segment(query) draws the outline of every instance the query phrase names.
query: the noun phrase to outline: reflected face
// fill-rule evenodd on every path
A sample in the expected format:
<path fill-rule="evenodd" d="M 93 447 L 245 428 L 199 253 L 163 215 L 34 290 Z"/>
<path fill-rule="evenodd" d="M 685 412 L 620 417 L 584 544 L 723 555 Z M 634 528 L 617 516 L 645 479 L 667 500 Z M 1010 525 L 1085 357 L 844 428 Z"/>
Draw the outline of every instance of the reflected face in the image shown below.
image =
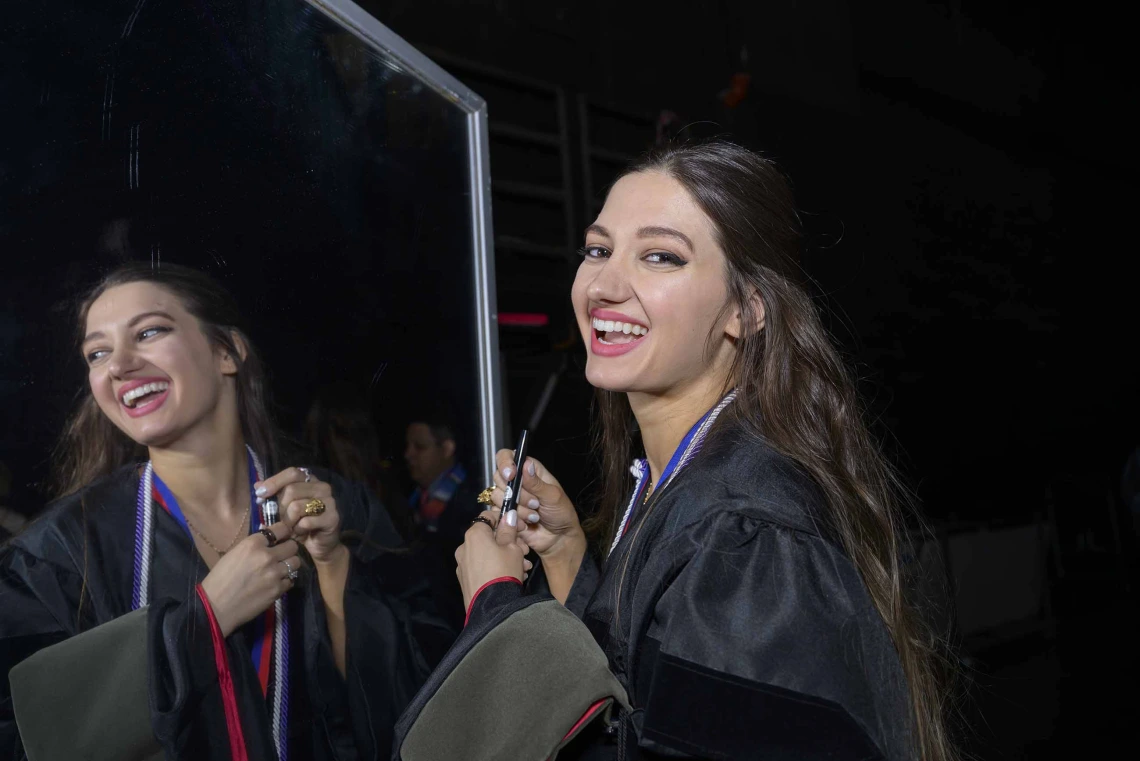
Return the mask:
<path fill-rule="evenodd" d="M 662 393 L 683 391 L 690 383 L 724 380 L 735 349 L 731 339 L 739 335 L 739 319 L 720 317 L 728 298 L 725 257 L 715 239 L 713 224 L 678 181 L 657 171 L 630 174 L 615 183 L 597 220 L 587 230 L 583 257 L 571 293 L 578 325 L 587 349 L 586 377 L 592 385 L 612 391 Z"/>
<path fill-rule="evenodd" d="M 404 455 L 410 475 L 414 482 L 425 488 L 453 464 L 454 442 L 448 440 L 438 441 L 426 423 L 413 423 L 408 426 L 406 433 L 406 446 Z"/>
<path fill-rule="evenodd" d="M 117 427 L 138 443 L 148 446 L 169 446 L 225 408 L 220 402 L 227 389 L 226 376 L 236 373 L 235 361 L 212 348 L 197 319 L 187 311 L 176 296 L 153 283 L 139 282 L 109 288 L 89 308 L 82 351 L 87 364 L 90 389 L 101 410 Z M 236 403 L 232 403 L 232 414 L 236 414 Z"/>

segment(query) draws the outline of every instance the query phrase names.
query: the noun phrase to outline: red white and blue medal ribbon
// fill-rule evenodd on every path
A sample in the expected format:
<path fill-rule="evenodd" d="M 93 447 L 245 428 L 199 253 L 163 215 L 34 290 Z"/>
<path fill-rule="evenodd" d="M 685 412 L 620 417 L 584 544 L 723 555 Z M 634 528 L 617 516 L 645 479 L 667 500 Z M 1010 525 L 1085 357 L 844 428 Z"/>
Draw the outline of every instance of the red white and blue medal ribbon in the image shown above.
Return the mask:
<path fill-rule="evenodd" d="M 735 399 L 737 392 L 734 388 L 712 409 L 695 424 L 681 441 L 662 474 L 656 492 L 660 493 L 693 458 L 700 450 L 713 424 L 724 409 Z M 627 529 L 631 517 L 647 485 L 650 472 L 647 459 L 635 459 L 631 466 L 631 472 L 637 480 L 630 499 L 609 551 L 610 555 L 615 550 Z"/>
<path fill-rule="evenodd" d="M 252 657 L 262 688 L 271 707 L 271 732 L 279 761 L 287 761 L 288 675 L 289 632 L 285 595 L 275 601 L 273 608 L 262 616 L 263 633 L 253 647 Z M 132 598 L 132 610 L 147 606 L 149 599 L 151 562 L 154 539 L 154 505 L 156 492 L 161 503 L 175 517 L 189 534 L 189 528 L 173 497 L 153 472 L 153 464 L 148 461 L 140 481 L 136 509 L 135 546 Z M 267 500 L 259 510 L 252 508 L 251 533 L 278 521 L 278 507 L 275 501 Z M 252 474 L 259 481 L 265 478 L 261 464 L 255 453 L 247 446 L 252 466 Z M 273 684 L 269 685 L 269 675 L 272 670 Z M 272 652 L 272 665 L 269 657 Z"/>

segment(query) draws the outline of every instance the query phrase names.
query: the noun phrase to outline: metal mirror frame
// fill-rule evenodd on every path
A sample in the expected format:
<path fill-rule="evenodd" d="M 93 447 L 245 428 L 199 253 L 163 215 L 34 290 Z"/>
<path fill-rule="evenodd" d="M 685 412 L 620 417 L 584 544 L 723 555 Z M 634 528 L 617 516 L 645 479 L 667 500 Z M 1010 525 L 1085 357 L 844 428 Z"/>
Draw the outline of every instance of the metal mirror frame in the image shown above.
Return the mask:
<path fill-rule="evenodd" d="M 364 42 L 397 62 L 426 85 L 462 110 L 467 120 L 468 162 L 468 186 L 470 195 L 471 235 L 474 263 L 475 322 L 477 341 L 482 459 L 485 476 L 495 471 L 495 453 L 503 439 L 498 355 L 497 314 L 494 271 L 487 106 L 484 100 L 351 0 L 305 0 L 310 4 L 355 34 Z"/>

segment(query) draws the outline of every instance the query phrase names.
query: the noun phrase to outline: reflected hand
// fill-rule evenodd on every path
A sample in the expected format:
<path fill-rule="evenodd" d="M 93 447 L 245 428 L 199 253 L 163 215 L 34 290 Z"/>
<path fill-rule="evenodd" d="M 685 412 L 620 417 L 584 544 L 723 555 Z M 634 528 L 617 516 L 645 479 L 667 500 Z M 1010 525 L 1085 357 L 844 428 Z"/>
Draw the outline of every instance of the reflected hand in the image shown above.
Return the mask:
<path fill-rule="evenodd" d="M 289 527 L 294 538 L 303 546 L 317 565 L 330 562 L 334 559 L 340 546 L 340 518 L 330 485 L 296 466 L 284 470 L 265 480 L 255 484 L 259 498 L 275 496 L 282 509 L 282 519 Z M 314 499 L 324 504 L 324 511 L 318 515 L 306 515 L 306 505 Z"/>
<path fill-rule="evenodd" d="M 284 522 L 268 527 L 278 539 L 278 543 L 271 548 L 265 535 L 259 532 L 246 537 L 222 556 L 201 583 L 223 635 L 228 636 L 236 629 L 262 613 L 294 585 L 287 570 L 299 570 L 298 544 L 290 538 L 290 529 Z"/>

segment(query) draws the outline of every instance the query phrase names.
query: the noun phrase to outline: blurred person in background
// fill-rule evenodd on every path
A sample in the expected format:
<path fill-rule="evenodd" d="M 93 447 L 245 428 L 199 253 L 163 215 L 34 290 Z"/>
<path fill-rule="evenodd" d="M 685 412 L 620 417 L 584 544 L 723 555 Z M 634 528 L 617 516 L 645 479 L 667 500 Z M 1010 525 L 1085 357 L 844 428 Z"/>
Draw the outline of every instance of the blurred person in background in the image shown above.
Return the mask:
<path fill-rule="evenodd" d="M 432 586 L 437 596 L 437 607 L 450 623 L 461 625 L 463 620 L 462 594 L 456 575 L 455 551 L 464 540 L 464 535 L 471 521 L 481 510 L 475 490 L 459 457 L 459 449 L 452 422 L 440 413 L 429 413 L 415 418 L 407 425 L 404 457 L 411 478 L 415 486 L 408 503 L 412 512 L 415 542 L 420 548 Z"/>
<path fill-rule="evenodd" d="M 398 488 L 391 463 L 385 458 L 368 401 L 356 388 L 348 384 L 336 383 L 326 385 L 319 390 L 307 414 L 304 429 L 305 446 L 316 458 L 316 464 L 326 467 L 349 480 L 365 485 L 380 504 L 384 506 L 390 520 L 405 541 L 412 541 L 415 531 L 412 514 Z"/>

